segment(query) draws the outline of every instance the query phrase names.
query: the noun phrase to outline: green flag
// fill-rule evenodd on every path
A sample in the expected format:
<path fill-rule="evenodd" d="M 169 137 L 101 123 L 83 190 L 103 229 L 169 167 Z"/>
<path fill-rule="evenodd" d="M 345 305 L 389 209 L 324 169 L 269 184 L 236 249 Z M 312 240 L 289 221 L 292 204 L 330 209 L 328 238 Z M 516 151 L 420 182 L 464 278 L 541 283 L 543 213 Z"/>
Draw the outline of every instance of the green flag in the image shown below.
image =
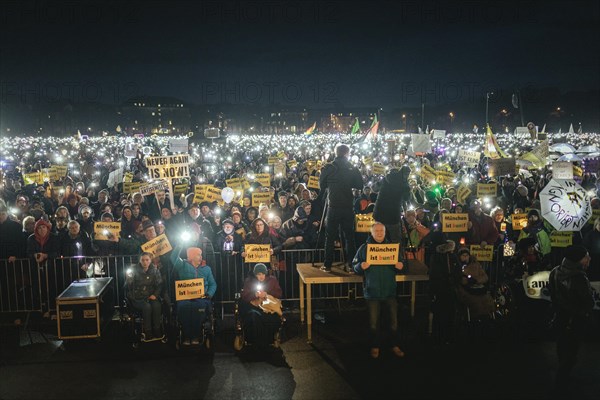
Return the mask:
<path fill-rule="evenodd" d="M 352 128 L 351 133 L 351 134 L 355 134 L 360 132 L 360 126 L 358 117 L 356 117 L 355 122 Z"/>

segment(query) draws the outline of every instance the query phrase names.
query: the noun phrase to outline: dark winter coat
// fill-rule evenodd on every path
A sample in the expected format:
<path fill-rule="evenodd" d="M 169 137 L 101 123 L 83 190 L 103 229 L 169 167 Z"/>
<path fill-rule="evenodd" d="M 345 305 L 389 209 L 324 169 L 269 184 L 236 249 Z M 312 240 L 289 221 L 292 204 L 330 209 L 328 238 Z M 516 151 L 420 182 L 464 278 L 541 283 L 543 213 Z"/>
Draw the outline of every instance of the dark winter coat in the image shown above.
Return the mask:
<path fill-rule="evenodd" d="M 364 297 L 367 299 L 384 299 L 396 297 L 396 289 L 397 285 L 395 277 L 398 271 L 394 265 L 376 265 L 372 264 L 368 269 L 364 270 L 361 267 L 362 262 L 366 261 L 367 251 L 367 245 L 377 243 L 370 234 L 366 242 L 360 246 L 352 262 L 353 268 L 356 273 L 364 276 L 363 287 Z M 389 243 L 386 238 L 382 244 Z"/>
<path fill-rule="evenodd" d="M 323 167 L 319 180 L 321 193 L 328 189 L 328 205 L 332 208 L 340 208 L 348 210 L 353 210 L 353 198 L 352 188 L 361 189 L 363 185 L 362 177 L 358 169 L 351 164 L 345 157 L 336 157 L 333 162 L 327 164 Z"/>
<path fill-rule="evenodd" d="M 401 212 L 404 202 L 408 201 L 411 192 L 407 180 L 406 169 L 401 169 L 403 170 L 390 172 L 382 181 L 375 205 L 373 216 L 375 220 L 387 225 L 391 225 L 400 223 Z"/>

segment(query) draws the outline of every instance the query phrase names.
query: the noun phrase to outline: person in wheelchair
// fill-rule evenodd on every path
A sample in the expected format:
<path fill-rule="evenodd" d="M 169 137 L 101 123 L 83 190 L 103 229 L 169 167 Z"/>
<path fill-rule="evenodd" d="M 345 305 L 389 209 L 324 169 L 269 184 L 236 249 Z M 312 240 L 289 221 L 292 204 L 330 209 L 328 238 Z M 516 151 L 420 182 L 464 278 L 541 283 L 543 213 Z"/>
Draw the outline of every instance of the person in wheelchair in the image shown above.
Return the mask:
<path fill-rule="evenodd" d="M 141 312 L 143 320 L 143 340 L 147 341 L 154 340 L 159 340 L 163 338 L 162 325 L 163 316 L 162 311 L 162 305 L 160 296 L 163 284 L 161 274 L 152 263 L 153 254 L 145 252 L 140 255 L 138 264 L 128 273 L 126 282 L 127 288 L 127 298 L 130 306 L 135 310 Z"/>
<path fill-rule="evenodd" d="M 176 302 L 176 314 L 182 329 L 182 342 L 184 346 L 195 345 L 199 345 L 202 332 L 202 326 L 205 321 L 211 321 L 210 314 L 212 309 L 211 300 L 217 289 L 217 285 L 210 266 L 203 262 L 202 251 L 199 247 L 191 247 L 187 249 L 187 261 L 182 260 L 179 255 L 183 245 L 179 245 L 172 252 L 171 259 L 175 276 L 175 280 L 186 280 L 200 278 L 204 278 L 204 298 L 188 300 L 181 300 Z"/>
<path fill-rule="evenodd" d="M 458 279 L 457 292 L 457 297 L 460 302 L 468 307 L 471 318 L 479 318 L 487 316 L 495 310 L 495 303 L 488 291 L 488 277 L 481 265 L 474 256 L 470 255 L 469 250 L 465 248 L 458 251 L 458 261 L 460 268 L 460 275 Z"/>
<path fill-rule="evenodd" d="M 240 306 L 242 317 L 246 341 L 250 343 L 254 343 L 260 347 L 266 347 L 273 343 L 276 334 L 281 326 L 282 316 L 280 304 L 280 299 L 282 295 L 282 290 L 277 279 L 273 276 L 267 275 L 268 271 L 266 265 L 262 263 L 258 263 L 254 266 L 253 273 L 245 281 L 241 297 L 242 301 Z"/>

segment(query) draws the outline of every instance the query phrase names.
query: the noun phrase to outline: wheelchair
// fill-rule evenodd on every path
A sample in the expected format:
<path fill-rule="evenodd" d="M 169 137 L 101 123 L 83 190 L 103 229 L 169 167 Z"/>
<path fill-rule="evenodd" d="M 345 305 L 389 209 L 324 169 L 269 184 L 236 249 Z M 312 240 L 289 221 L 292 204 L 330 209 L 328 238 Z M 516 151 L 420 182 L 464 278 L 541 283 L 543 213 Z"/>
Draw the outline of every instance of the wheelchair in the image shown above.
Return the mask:
<path fill-rule="evenodd" d="M 169 311 L 169 306 L 161 298 L 162 316 L 161 326 L 162 336 L 160 337 L 147 338 L 147 334 L 144 329 L 144 322 L 141 311 L 134 308 L 130 305 L 126 297 L 124 298 L 121 313 L 121 322 L 129 326 L 129 335 L 133 349 L 138 349 L 141 343 L 147 343 L 159 341 L 164 344 L 168 342 L 167 328 L 169 325 L 168 319 Z"/>
<path fill-rule="evenodd" d="M 249 336 L 246 328 L 245 328 L 242 302 L 241 295 L 241 291 L 235 294 L 234 325 L 235 334 L 233 346 L 236 352 L 240 352 L 245 347 L 254 344 L 249 340 Z M 286 320 L 284 316 L 280 316 L 278 326 L 273 326 L 274 330 L 272 341 L 269 344 L 276 349 L 280 348 L 282 332 Z"/>
<path fill-rule="evenodd" d="M 209 300 L 208 306 L 208 310 L 203 310 L 201 311 L 205 316 L 202 322 L 201 330 L 198 336 L 200 346 L 204 346 L 207 350 L 211 350 L 215 335 L 215 327 L 216 321 L 215 308 L 212 300 Z M 178 317 L 178 311 L 177 303 L 175 303 L 173 317 L 174 315 L 173 322 L 175 349 L 179 350 L 183 347 L 193 347 L 191 346 L 184 346 L 183 329 L 180 319 Z"/>

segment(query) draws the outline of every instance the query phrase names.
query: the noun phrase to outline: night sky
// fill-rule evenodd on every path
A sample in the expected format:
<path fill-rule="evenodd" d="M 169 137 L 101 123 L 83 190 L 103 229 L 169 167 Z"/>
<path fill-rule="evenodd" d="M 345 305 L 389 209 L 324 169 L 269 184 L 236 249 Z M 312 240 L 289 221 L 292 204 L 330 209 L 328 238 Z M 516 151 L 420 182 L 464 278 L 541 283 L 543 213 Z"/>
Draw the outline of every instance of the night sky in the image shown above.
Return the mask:
<path fill-rule="evenodd" d="M 2 2 L 0 73 L 3 86 L 58 88 L 63 95 L 72 88 L 76 100 L 92 100 L 108 103 L 119 103 L 134 95 L 157 95 L 172 96 L 196 103 L 277 103 L 324 107 L 332 105 L 390 107 L 419 104 L 423 95 L 428 103 L 450 103 L 497 88 L 535 87 L 557 87 L 563 91 L 598 90 L 600 83 L 600 15 L 598 2 L 569 1 L 559 2 L 420 2 L 415 0 L 396 2 L 263 2 L 247 1 L 225 3 L 217 1 L 187 2 L 61 2 Z"/>

